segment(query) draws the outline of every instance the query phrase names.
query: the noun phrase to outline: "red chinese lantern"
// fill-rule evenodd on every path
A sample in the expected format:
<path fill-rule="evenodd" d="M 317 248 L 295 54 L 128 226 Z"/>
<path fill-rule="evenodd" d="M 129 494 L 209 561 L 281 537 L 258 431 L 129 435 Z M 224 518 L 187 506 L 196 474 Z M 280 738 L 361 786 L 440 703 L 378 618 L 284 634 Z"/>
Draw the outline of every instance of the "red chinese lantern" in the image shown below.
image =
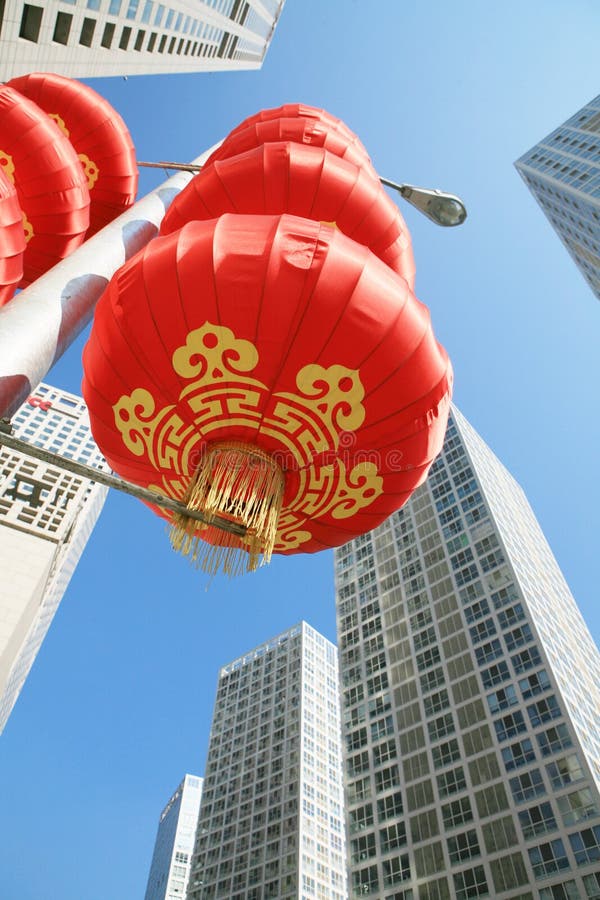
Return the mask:
<path fill-rule="evenodd" d="M 87 237 L 94 234 L 132 205 L 136 196 L 138 181 L 138 172 L 133 144 L 128 130 L 122 118 L 111 105 L 91 88 L 78 81 L 51 73 L 34 73 L 10 80 L 9 85 L 31 100 L 52 118 L 73 146 L 84 170 L 90 195 L 90 224 Z"/>
<path fill-rule="evenodd" d="M 15 187 L 0 168 L 0 307 L 10 300 L 23 274 L 23 255 L 25 248 L 25 239 L 23 227 L 22 213 L 18 201 Z"/>
<path fill-rule="evenodd" d="M 233 130 L 208 159 L 206 165 L 238 154 L 270 142 L 291 141 L 298 143 L 321 147 L 368 171 L 375 180 L 379 180 L 365 148 L 357 136 L 341 121 L 323 110 L 300 104 L 289 104 L 278 108 L 266 110 L 248 118 Z"/>
<path fill-rule="evenodd" d="M 216 162 L 202 170 L 174 200 L 162 223 L 161 233 L 166 234 L 176 230 L 189 221 L 217 217 L 223 213 L 262 214 L 280 214 L 285 212 L 335 225 L 345 234 L 368 247 L 413 287 L 415 270 L 410 238 L 398 210 L 381 185 L 363 170 L 319 147 L 289 143 L 269 143 L 240 155 Z"/>
<path fill-rule="evenodd" d="M 154 240 L 116 273 L 97 306 L 93 329 L 84 353 L 84 393 L 95 438 L 111 466 L 124 477 L 246 529 L 244 538 L 186 519 L 174 522 L 172 544 L 210 570 L 238 571 L 245 557 L 249 569 L 276 553 L 312 552 L 341 544 L 374 527 L 403 504 L 422 481 L 442 445 L 449 406 L 452 375 L 447 355 L 434 338 L 428 312 L 400 277 L 363 246 L 328 225 L 292 216 L 223 215 L 216 220 L 189 223 L 177 232 Z"/>
<path fill-rule="evenodd" d="M 22 212 L 27 245 L 24 256 L 24 276 L 21 284 L 25 285 L 33 281 L 82 244 L 89 222 L 89 192 L 84 174 L 74 149 L 52 120 L 32 102 L 4 84 L 0 89 L 0 166 L 9 179 L 14 183 Z"/>

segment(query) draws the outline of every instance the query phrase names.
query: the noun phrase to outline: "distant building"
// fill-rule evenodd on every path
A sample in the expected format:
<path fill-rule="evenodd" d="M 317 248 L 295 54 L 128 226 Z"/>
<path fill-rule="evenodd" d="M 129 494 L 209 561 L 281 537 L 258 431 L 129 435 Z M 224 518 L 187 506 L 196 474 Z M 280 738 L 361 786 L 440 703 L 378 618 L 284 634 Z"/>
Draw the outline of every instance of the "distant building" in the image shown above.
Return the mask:
<path fill-rule="evenodd" d="M 335 559 L 351 880 L 349 896 L 396 900 L 465 900 L 482 896 L 515 900 L 577 900 L 600 897 L 600 656 L 521 488 L 459 412 L 452 411 L 443 451 L 432 467 L 427 482 L 387 522 L 336 551 Z"/>
<path fill-rule="evenodd" d="M 596 296 L 600 300 L 600 96 L 598 96 L 532 148 L 514 164 L 556 231 Z"/>
<path fill-rule="evenodd" d="M 228 900 L 283 900 L 289 898 L 343 900 L 347 897 L 337 655 L 336 647 L 304 622 L 299 624 L 220 669 L 204 787 L 188 900 L 207 900 L 219 897 Z"/>
<path fill-rule="evenodd" d="M 201 799 L 203 779 L 187 773 L 161 813 L 145 896 L 145 900 L 185 900 L 189 877 L 191 861 Z"/>
<path fill-rule="evenodd" d="M 62 469 L 0 446 L 0 733 L 4 727 L 103 506 L 107 489 Z M 14 433 L 28 442 L 96 467 L 106 467 L 105 463 L 91 435 L 86 407 L 79 396 L 42 384 L 13 417 Z"/>
<path fill-rule="evenodd" d="M 0 5 L 0 81 L 31 72 L 52 72 L 76 78 L 247 69 L 260 69 L 285 0 L 209 0 L 189 4 L 182 0 L 87 0 L 79 4 L 74 0 L 48 0 L 42 3 L 29 3 L 22 0 L 1 0 Z"/>

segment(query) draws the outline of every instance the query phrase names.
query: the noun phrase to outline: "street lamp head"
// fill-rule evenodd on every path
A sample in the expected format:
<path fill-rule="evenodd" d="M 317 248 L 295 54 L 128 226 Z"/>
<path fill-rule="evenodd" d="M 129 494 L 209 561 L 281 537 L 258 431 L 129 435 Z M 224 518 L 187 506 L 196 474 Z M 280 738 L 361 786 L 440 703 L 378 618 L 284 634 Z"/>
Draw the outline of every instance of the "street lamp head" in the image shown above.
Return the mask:
<path fill-rule="evenodd" d="M 382 183 L 398 191 L 406 201 L 418 209 L 432 221 L 441 226 L 452 227 L 462 224 L 467 216 L 466 208 L 460 198 L 455 195 L 438 190 L 422 188 L 406 184 L 398 184 L 387 179 L 381 178 Z"/>

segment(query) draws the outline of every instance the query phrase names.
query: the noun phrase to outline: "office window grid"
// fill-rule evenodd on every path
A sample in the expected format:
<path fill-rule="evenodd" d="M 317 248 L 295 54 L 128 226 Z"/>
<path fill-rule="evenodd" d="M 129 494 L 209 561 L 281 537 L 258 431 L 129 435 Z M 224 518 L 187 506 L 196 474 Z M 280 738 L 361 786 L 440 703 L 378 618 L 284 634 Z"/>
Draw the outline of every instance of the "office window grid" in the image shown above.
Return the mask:
<path fill-rule="evenodd" d="M 380 795 L 393 791 L 405 801 L 396 824 L 412 824 L 407 834 L 407 882 L 412 880 L 420 898 L 428 892 L 421 879 L 436 875 L 432 896 L 473 896 L 515 890 L 543 876 L 533 843 L 537 833 L 557 827 L 554 810 L 547 800 L 534 807 L 530 801 L 524 815 L 511 815 L 511 806 L 551 795 L 556 778 L 571 779 L 583 765 L 578 757 L 549 771 L 541 761 L 558 752 L 563 741 L 573 748 L 576 743 L 521 588 L 510 562 L 512 547 L 506 547 L 488 506 L 457 416 L 451 418 L 442 455 L 433 466 L 427 483 L 416 492 L 409 504 L 373 532 L 336 551 L 339 646 L 352 646 L 351 668 L 342 652 L 343 709 L 350 831 L 369 843 L 369 857 L 351 861 L 353 896 L 385 895 L 387 871 L 383 864 L 388 852 Z M 469 823 L 469 847 L 503 852 L 506 863 L 487 860 L 450 877 L 447 873 L 464 862 L 457 839 L 439 843 L 440 821 L 447 830 Z M 369 729 L 369 706 L 378 694 L 392 700 L 396 734 Z M 403 763 L 404 786 L 383 783 L 376 777 L 383 757 Z M 491 847 L 494 822 L 508 818 L 510 825 L 504 845 Z M 372 685 L 374 637 L 378 637 L 376 667 L 386 682 Z M 395 568 L 401 575 L 401 586 L 383 587 Z M 565 850 L 567 865 L 576 868 L 571 850 Z"/>

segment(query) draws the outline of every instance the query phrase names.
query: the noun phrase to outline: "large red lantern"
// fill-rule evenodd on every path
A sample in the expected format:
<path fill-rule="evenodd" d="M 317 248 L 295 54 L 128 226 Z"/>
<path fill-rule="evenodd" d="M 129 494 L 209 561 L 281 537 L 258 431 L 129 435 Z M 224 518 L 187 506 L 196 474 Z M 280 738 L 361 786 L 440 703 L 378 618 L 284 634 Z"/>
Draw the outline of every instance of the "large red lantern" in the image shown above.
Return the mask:
<path fill-rule="evenodd" d="M 302 144 L 321 147 L 365 170 L 377 181 L 379 180 L 365 148 L 357 136 L 341 121 L 323 110 L 301 104 L 288 104 L 278 108 L 265 110 L 248 118 L 233 129 L 222 143 L 207 160 L 207 166 L 218 160 L 222 160 L 270 142 L 291 141 Z"/>
<path fill-rule="evenodd" d="M 138 174 L 134 147 L 128 130 L 122 118 L 111 105 L 91 88 L 80 82 L 60 75 L 47 73 L 35 73 L 10 80 L 9 85 L 31 100 L 52 118 L 73 146 L 84 170 L 91 199 L 89 238 L 133 204 L 137 192 Z"/>
<path fill-rule="evenodd" d="M 404 221 L 381 185 L 362 169 L 321 148 L 288 142 L 267 144 L 237 156 L 218 161 L 204 168 L 174 200 L 162 223 L 161 234 L 170 233 L 191 220 L 213 218 L 225 213 L 260 214 L 275 214 L 288 213 L 333 224 L 350 237 L 369 248 L 413 287 L 415 268 L 410 239 Z"/>
<path fill-rule="evenodd" d="M 177 232 L 154 240 L 116 273 L 99 302 L 92 332 L 84 353 L 84 393 L 95 438 L 111 466 L 124 477 L 248 529 L 244 538 L 187 519 L 174 523 L 174 545 L 211 570 L 235 571 L 245 556 L 251 569 L 274 553 L 312 552 L 341 544 L 374 527 L 403 504 L 422 481 L 442 445 L 449 406 L 452 374 L 447 355 L 434 338 L 428 312 L 401 278 L 364 247 L 328 225 L 292 216 L 223 215 L 217 220 L 190 223 Z"/>
<path fill-rule="evenodd" d="M 18 201 L 15 187 L 0 168 L 0 307 L 9 301 L 13 295 L 15 288 L 21 280 L 23 273 L 23 256 L 25 248 L 25 239 L 23 227 L 22 213 Z"/>
<path fill-rule="evenodd" d="M 15 186 L 20 206 L 24 215 L 24 226 L 27 245 L 24 257 L 24 276 L 21 284 L 27 284 L 36 279 L 60 260 L 68 255 L 82 243 L 89 224 L 89 193 L 85 176 L 74 149 L 52 120 L 32 102 L 4 84 L 0 89 L 0 166 Z"/>

